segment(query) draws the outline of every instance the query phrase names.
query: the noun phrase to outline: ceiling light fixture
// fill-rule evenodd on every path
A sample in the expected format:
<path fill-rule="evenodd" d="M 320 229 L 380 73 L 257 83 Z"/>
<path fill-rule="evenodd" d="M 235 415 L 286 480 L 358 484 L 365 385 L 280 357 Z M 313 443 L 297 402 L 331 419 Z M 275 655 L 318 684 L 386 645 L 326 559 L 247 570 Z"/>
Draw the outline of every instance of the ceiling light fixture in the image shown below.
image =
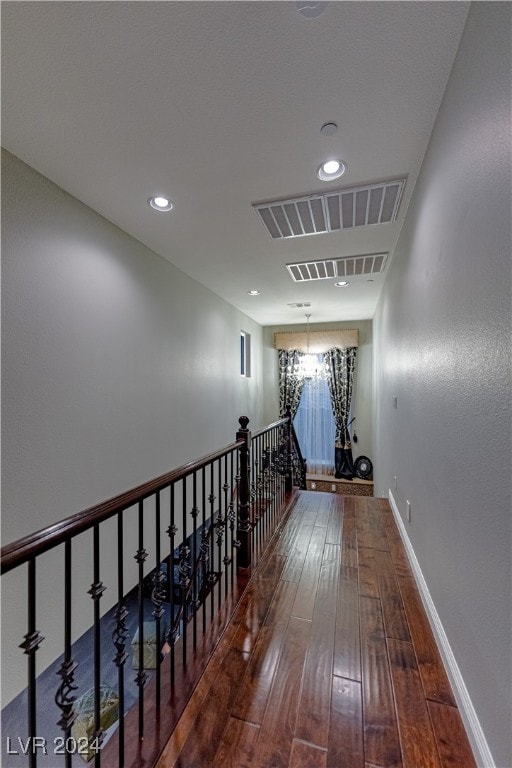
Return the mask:
<path fill-rule="evenodd" d="M 170 211 L 174 209 L 174 203 L 166 197 L 157 195 L 150 197 L 147 201 L 148 205 L 155 210 L 162 212 L 166 212 Z"/>
<path fill-rule="evenodd" d="M 325 163 L 324 163 L 322 167 L 324 172 L 327 174 L 332 174 L 337 173 L 340 167 L 340 163 L 338 161 L 334 160 L 333 161 L 329 161 Z"/>
<path fill-rule="evenodd" d="M 258 290 L 251 290 L 247 291 L 247 293 L 252 296 L 255 296 L 260 295 L 260 291 Z"/>
<path fill-rule="evenodd" d="M 347 166 L 343 161 L 338 159 L 339 160 L 328 160 L 320 165 L 317 171 L 318 178 L 323 181 L 331 181 L 340 178 L 345 173 Z"/>
<path fill-rule="evenodd" d="M 334 284 L 335 287 L 347 287 L 349 284 L 349 282 L 347 281 L 339 281 Z"/>
<path fill-rule="evenodd" d="M 329 374 L 329 364 L 321 362 L 321 356 L 310 352 L 310 333 L 309 324 L 311 313 L 305 315 L 307 320 L 306 343 L 306 353 L 300 354 L 296 363 L 288 366 L 288 371 L 300 380 L 324 380 L 328 378 Z"/>

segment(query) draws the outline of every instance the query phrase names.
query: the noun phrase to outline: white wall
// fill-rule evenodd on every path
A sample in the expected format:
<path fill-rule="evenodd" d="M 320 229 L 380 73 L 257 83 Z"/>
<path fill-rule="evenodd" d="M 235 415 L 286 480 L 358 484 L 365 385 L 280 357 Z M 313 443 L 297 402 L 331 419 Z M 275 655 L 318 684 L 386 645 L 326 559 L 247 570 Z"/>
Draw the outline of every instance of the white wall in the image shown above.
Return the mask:
<path fill-rule="evenodd" d="M 510 735 L 511 713 L 511 359 L 510 122 L 510 55 L 511 7 L 509 3 L 474 3 L 453 69 L 374 322 L 376 494 L 387 495 L 396 474 L 399 486 L 392 492 L 497 767 L 512 766 Z M 411 523 L 404 515 L 407 498 L 411 503 Z M 398 397 L 396 411 L 391 401 Z"/>
<path fill-rule="evenodd" d="M 2 153 L 2 537 L 4 544 L 48 525 L 234 441 L 239 415 L 248 414 L 253 430 L 263 426 L 262 362 L 262 330 L 260 326 L 8 153 Z M 25 627 L 25 594 L 20 580 L 8 574 L 3 581 L 3 702 L 26 683 L 18 670 L 19 649 Z M 61 649 L 62 556 L 44 557 L 40 573 L 38 627 L 47 638 L 37 655 L 42 669 L 54 658 L 54 648 Z M 74 636 L 80 635 L 92 622 L 92 602 L 86 594 L 93 579 L 90 570 L 90 537 L 84 536 L 75 548 L 74 577 L 78 597 L 75 607 Z M 102 602 L 104 611 L 115 602 L 115 562 L 109 554 L 114 539 L 102 533 L 104 560 L 101 577 L 108 589 Z M 240 330 L 251 333 L 251 378 L 240 377 Z M 19 620 L 6 619 L 10 610 Z"/>
<path fill-rule="evenodd" d="M 352 412 L 356 417 L 354 424 L 359 441 L 352 445 L 354 459 L 361 455 L 367 456 L 373 460 L 372 421 L 373 373 L 372 320 L 367 320 L 330 323 L 311 323 L 310 330 L 349 329 L 359 329 L 359 345 L 357 353 L 354 383 Z M 279 380 L 277 352 L 274 348 L 274 333 L 290 331 L 306 332 L 307 323 L 302 324 L 279 326 L 268 326 L 264 328 L 263 343 L 263 358 L 265 401 L 264 421 L 269 423 L 279 417 Z"/>

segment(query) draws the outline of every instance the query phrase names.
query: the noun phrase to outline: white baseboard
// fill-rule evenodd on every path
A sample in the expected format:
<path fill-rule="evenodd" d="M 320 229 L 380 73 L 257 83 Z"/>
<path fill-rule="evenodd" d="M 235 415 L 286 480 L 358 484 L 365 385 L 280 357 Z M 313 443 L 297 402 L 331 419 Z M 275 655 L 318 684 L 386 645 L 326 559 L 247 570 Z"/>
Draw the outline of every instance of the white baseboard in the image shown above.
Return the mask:
<path fill-rule="evenodd" d="M 495 763 L 466 686 L 431 596 L 401 516 L 391 490 L 388 490 L 389 501 L 415 577 L 426 613 L 449 677 L 456 700 L 479 768 L 498 768 Z"/>

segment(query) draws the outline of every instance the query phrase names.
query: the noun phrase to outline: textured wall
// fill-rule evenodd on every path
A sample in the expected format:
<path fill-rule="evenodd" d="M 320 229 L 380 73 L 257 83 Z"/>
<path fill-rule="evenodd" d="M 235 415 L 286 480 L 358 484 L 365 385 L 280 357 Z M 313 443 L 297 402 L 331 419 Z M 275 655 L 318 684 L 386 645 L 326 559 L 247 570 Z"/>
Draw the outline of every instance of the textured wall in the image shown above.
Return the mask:
<path fill-rule="evenodd" d="M 263 426 L 261 327 L 8 153 L 2 154 L 2 543 L 7 543 L 233 441 L 240 414 L 250 414 L 253 429 Z M 42 667 L 50 660 L 55 632 L 61 632 L 61 576 L 56 559 L 44 555 L 41 575 L 48 573 L 46 588 L 40 578 L 38 627 L 47 638 L 38 654 Z M 92 580 L 87 561 L 91 541 L 84 535 L 75 548 L 75 584 L 88 603 L 76 600 L 74 629 L 77 636 L 93 621 L 86 592 Z M 3 623 L 4 701 L 10 690 L 23 684 L 23 677 L 15 673 L 22 633 L 11 621 Z M 25 622 L 24 594 L 20 582 L 10 575 L 3 582 L 3 601 Z M 252 378 L 240 377 L 239 340 L 241 328 L 252 335 Z M 102 536 L 105 584 L 115 583 L 108 554 L 114 538 L 107 528 Z M 112 587 L 101 601 L 105 610 L 115 601 Z M 42 608 L 52 597 L 55 610 Z M 62 647 L 61 635 L 57 633 L 56 646 Z"/>
<path fill-rule="evenodd" d="M 393 493 L 495 761 L 500 768 L 512 765 L 510 738 L 511 685 L 511 439 L 510 314 L 511 285 L 510 198 L 510 3 L 474 3 L 442 104 L 389 275 L 374 319 L 376 495 Z M 411 501 L 411 523 L 405 520 L 406 499 Z"/>

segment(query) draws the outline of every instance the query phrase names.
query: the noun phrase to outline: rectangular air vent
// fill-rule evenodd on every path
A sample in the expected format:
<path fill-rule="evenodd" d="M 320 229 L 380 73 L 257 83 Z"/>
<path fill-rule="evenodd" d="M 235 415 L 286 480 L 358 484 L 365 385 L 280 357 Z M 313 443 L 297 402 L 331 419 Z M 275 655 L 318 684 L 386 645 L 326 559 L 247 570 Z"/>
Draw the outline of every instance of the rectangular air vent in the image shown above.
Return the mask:
<path fill-rule="evenodd" d="M 290 238 L 325 233 L 345 229 L 392 222 L 396 219 L 405 184 L 405 179 L 398 179 L 390 181 L 379 182 L 369 185 L 328 191 L 323 194 L 316 194 L 304 197 L 252 205 L 270 235 L 274 239 Z"/>
<path fill-rule="evenodd" d="M 292 308 L 306 308 L 311 306 L 311 301 L 306 301 L 308 302 L 301 302 L 289 303 L 286 305 Z"/>
<path fill-rule="evenodd" d="M 383 272 L 388 254 L 383 253 L 343 257 L 335 259 L 315 261 L 286 265 L 293 280 L 299 282 L 362 275 L 371 275 Z"/>

